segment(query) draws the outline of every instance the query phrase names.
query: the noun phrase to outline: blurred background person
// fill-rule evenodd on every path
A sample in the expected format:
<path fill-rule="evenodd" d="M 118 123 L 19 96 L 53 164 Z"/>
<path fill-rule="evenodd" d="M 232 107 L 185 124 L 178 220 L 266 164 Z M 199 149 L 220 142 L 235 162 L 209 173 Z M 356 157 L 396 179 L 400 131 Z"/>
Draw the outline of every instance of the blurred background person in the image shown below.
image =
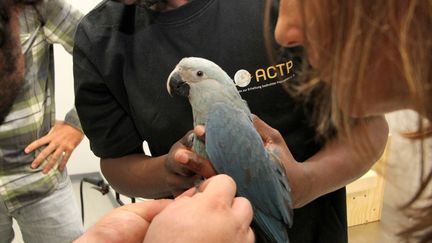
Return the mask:
<path fill-rule="evenodd" d="M 67 51 L 72 52 L 75 29 L 82 15 L 63 0 L 5 0 L 0 2 L 0 21 L 1 69 L 0 143 L 0 242 L 10 242 L 14 237 L 12 218 L 16 219 L 25 242 L 69 242 L 81 235 L 83 231 L 80 215 L 73 193 L 71 183 L 65 168 L 70 155 L 83 138 L 80 123 L 74 108 L 66 116 L 64 121 L 55 121 L 53 43 L 61 44 Z"/>
<path fill-rule="evenodd" d="M 304 46 L 312 69 L 307 68 L 304 73 L 311 81 L 298 87 L 302 91 L 314 89 L 323 83 L 330 88 L 329 96 L 321 102 L 321 106 L 316 111 L 321 119 L 318 123 L 328 123 L 329 117 L 339 133 L 346 134 L 352 142 L 356 139 L 350 128 L 349 120 L 353 117 L 368 117 L 402 109 L 413 109 L 420 115 L 418 131 L 407 135 L 412 139 L 423 141 L 432 135 L 430 123 L 432 119 L 432 40 L 431 30 L 432 22 L 432 2 L 419 0 L 407 1 L 394 1 L 390 0 L 378 1 L 365 0 L 361 1 L 326 0 L 319 1 L 301 0 L 280 0 L 279 17 L 275 33 L 277 42 L 286 47 Z M 420 184 L 414 196 L 403 208 L 410 219 L 409 226 L 399 234 L 406 241 L 423 243 L 432 241 L 432 203 L 431 182 L 432 178 L 431 161 L 425 156 L 431 149 L 422 145 Z M 367 153 L 367 149 L 361 148 L 356 153 Z M 399 163 L 410 163 L 413 161 L 399 161 Z M 389 180 L 396 180 L 399 178 L 389 178 Z"/>

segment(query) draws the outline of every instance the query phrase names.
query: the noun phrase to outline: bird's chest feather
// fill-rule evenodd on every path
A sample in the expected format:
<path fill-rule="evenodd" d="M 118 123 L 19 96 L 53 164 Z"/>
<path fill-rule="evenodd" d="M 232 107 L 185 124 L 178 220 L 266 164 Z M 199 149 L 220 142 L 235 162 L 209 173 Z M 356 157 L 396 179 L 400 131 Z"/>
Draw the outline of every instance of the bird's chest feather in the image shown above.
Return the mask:
<path fill-rule="evenodd" d="M 208 95 L 208 93 L 200 93 L 200 94 L 189 97 L 189 98 L 192 108 L 193 115 L 194 125 L 195 126 L 199 124 L 205 124 L 207 117 L 208 113 L 211 109 L 214 104 L 219 103 L 232 103 L 230 98 L 226 95 L 222 94 L 214 95 Z"/>

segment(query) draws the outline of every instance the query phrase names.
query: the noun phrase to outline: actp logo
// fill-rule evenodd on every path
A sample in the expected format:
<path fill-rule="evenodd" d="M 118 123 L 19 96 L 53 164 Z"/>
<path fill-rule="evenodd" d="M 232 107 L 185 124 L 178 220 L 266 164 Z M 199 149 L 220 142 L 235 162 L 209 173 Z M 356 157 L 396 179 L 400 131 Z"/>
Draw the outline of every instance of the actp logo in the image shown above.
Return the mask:
<path fill-rule="evenodd" d="M 245 87 L 249 85 L 251 81 L 252 76 L 251 75 L 247 70 L 241 69 L 242 70 L 238 70 L 234 76 L 234 81 L 237 86 L 241 87 Z"/>

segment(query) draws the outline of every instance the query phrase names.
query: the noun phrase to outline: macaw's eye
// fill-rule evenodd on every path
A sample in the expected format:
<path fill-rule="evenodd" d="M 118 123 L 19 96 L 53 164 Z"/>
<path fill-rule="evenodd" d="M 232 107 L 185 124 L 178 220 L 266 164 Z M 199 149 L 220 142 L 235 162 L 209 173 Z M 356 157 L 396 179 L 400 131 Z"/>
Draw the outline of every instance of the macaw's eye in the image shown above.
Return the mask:
<path fill-rule="evenodd" d="M 203 72 L 201 71 L 197 71 L 197 73 L 196 73 L 198 77 L 202 77 L 203 76 Z"/>

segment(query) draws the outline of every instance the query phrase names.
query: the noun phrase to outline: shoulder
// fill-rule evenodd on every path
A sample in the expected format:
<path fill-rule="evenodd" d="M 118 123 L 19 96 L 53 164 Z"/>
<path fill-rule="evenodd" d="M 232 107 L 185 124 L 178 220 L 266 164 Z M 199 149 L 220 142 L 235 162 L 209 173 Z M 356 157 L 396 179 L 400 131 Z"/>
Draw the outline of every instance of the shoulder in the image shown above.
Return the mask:
<path fill-rule="evenodd" d="M 137 15 L 135 5 L 126 5 L 113 0 L 104 0 L 87 14 L 81 21 L 78 26 L 75 39 L 77 45 L 88 43 L 92 43 L 94 45 L 104 45 L 116 43 L 117 45 L 123 43 L 122 34 L 127 34 L 135 32 L 134 30 L 138 27 L 136 18 L 140 17 L 145 18 L 146 12 L 141 12 Z M 140 22 L 139 24 L 147 26 L 149 24 Z"/>
<path fill-rule="evenodd" d="M 36 5 L 36 7 L 31 6 L 27 6 L 26 9 L 28 9 L 37 10 L 37 14 L 41 17 L 45 19 L 61 18 L 70 20 L 74 19 L 78 20 L 82 18 L 82 14 L 79 10 L 72 6 L 68 1 L 64 0 L 43 0 L 40 4 Z"/>
<path fill-rule="evenodd" d="M 128 7 L 128 6 L 118 2 L 110 0 L 104 0 L 95 7 L 95 8 L 85 15 L 80 24 L 80 28 L 89 30 L 94 29 L 104 29 L 108 28 L 110 29 L 114 29 L 120 25 L 121 21 L 124 16 L 124 12 Z"/>

